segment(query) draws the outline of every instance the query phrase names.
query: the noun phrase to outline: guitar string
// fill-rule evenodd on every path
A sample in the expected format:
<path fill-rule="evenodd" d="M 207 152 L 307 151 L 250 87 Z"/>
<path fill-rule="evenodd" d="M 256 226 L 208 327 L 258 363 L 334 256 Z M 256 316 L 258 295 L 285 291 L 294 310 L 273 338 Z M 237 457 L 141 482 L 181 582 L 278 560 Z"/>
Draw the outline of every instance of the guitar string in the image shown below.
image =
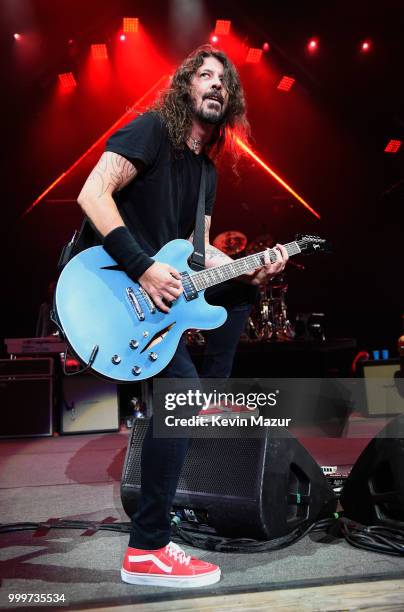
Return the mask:
<path fill-rule="evenodd" d="M 236 260 L 215 268 L 211 268 L 194 273 L 191 277 L 198 291 L 213 285 L 218 284 L 239 275 L 244 272 L 248 271 L 255 263 L 258 268 L 265 264 L 264 259 L 266 251 L 254 254 L 245 257 L 241 260 Z M 301 251 L 299 243 L 303 245 L 307 240 L 301 240 L 292 242 L 284 245 L 289 255 L 295 255 Z M 268 253 L 271 263 L 275 262 L 277 258 L 274 249 L 269 249 Z M 233 271 L 237 272 L 234 275 Z"/>

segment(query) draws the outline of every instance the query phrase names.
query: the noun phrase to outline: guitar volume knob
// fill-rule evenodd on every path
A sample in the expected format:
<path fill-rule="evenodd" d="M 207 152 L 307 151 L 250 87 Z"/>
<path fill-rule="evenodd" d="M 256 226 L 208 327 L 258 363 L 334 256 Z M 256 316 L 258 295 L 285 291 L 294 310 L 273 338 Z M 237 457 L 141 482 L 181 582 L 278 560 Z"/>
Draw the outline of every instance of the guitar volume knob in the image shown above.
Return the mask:
<path fill-rule="evenodd" d="M 131 341 L 130 339 L 129 345 L 131 349 L 137 349 L 139 345 L 139 342 L 136 340 L 132 339 Z"/>
<path fill-rule="evenodd" d="M 121 357 L 118 355 L 116 354 L 112 356 L 111 360 L 114 365 L 117 365 L 121 363 Z"/>
<path fill-rule="evenodd" d="M 140 366 L 134 366 L 132 369 L 132 373 L 136 376 L 140 375 L 140 374 L 142 370 Z"/>
<path fill-rule="evenodd" d="M 158 354 L 154 352 L 151 352 L 149 355 L 150 360 L 152 361 L 156 361 L 158 358 Z"/>

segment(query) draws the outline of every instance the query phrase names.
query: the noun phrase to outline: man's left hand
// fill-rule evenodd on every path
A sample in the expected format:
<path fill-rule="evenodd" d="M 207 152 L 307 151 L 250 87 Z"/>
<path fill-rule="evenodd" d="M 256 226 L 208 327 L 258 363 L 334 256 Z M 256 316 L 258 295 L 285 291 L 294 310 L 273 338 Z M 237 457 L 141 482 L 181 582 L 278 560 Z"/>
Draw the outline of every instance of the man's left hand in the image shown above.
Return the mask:
<path fill-rule="evenodd" d="M 276 255 L 276 261 L 272 263 L 270 261 L 269 254 L 269 250 L 265 251 L 265 260 L 266 262 L 264 266 L 242 276 L 241 279 L 253 285 L 260 285 L 266 283 L 270 278 L 279 274 L 283 271 L 289 258 L 288 254 L 284 246 L 280 244 L 276 244 L 272 250 Z"/>

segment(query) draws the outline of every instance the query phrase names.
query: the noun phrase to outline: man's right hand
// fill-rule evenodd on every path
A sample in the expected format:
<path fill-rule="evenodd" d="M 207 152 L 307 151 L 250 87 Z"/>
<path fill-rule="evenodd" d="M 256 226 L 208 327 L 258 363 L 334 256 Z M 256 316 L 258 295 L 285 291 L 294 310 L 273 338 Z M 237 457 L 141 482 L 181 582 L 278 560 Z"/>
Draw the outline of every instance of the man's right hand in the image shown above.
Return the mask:
<path fill-rule="evenodd" d="M 180 296 L 183 290 L 181 282 L 181 277 L 178 271 L 168 264 L 155 262 L 141 275 L 138 281 L 151 298 L 157 307 L 162 311 L 168 313 L 170 309 L 163 300 L 170 303 Z"/>

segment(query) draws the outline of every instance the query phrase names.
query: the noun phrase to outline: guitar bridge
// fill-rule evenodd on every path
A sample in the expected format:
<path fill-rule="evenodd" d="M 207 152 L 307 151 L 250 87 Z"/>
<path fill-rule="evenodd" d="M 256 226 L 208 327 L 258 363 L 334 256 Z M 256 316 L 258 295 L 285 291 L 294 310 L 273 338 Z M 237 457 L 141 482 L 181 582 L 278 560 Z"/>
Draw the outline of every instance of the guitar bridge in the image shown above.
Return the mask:
<path fill-rule="evenodd" d="M 129 288 L 126 288 L 126 293 L 129 300 L 134 310 L 139 321 L 144 321 L 145 319 L 145 315 L 143 310 L 135 294 L 135 293 L 131 287 L 127 287 Z"/>

